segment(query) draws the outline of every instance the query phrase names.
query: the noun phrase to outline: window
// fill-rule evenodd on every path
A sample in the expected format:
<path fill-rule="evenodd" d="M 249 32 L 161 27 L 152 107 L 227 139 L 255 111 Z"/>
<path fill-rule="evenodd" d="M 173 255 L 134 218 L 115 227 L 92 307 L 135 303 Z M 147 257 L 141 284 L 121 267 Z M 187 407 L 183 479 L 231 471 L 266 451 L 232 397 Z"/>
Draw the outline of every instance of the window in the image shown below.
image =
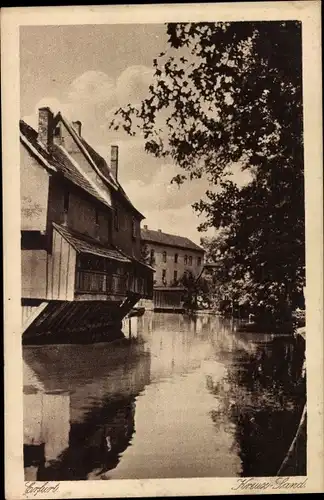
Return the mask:
<path fill-rule="evenodd" d="M 162 271 L 162 283 L 165 284 L 166 284 L 166 271 L 164 268 Z"/>
<path fill-rule="evenodd" d="M 176 269 L 174 272 L 174 282 L 176 282 L 177 281 L 178 273 Z"/>
<path fill-rule="evenodd" d="M 150 263 L 151 265 L 155 263 L 155 253 L 154 249 L 151 249 L 150 252 Z"/>
<path fill-rule="evenodd" d="M 201 257 L 198 257 L 197 260 L 197 265 L 200 266 L 201 266 L 201 261 L 202 261 Z"/>
<path fill-rule="evenodd" d="M 136 239 L 137 234 L 136 227 L 136 222 L 133 218 L 132 223 L 132 238 L 135 239 Z"/>
<path fill-rule="evenodd" d="M 111 213 L 108 214 L 107 227 L 107 236 L 109 241 L 111 241 L 112 229 L 112 218 Z"/>
<path fill-rule="evenodd" d="M 61 131 L 60 126 L 56 126 L 54 130 L 54 137 L 55 137 L 59 138 L 61 134 Z"/>
<path fill-rule="evenodd" d="M 189 265 L 192 265 L 192 256 L 189 256 Z"/>
<path fill-rule="evenodd" d="M 116 231 L 120 230 L 119 229 L 119 216 L 117 208 L 115 208 L 114 213 L 114 226 Z"/>
<path fill-rule="evenodd" d="M 67 214 L 69 209 L 69 192 L 67 188 L 65 188 L 64 193 L 64 213 Z"/>
<path fill-rule="evenodd" d="M 188 262 L 188 258 L 186 254 L 184 257 L 184 263 L 186 266 Z"/>
<path fill-rule="evenodd" d="M 167 254 L 165 250 L 163 253 L 163 263 L 166 263 L 167 259 Z"/>
<path fill-rule="evenodd" d="M 177 263 L 178 261 L 178 256 L 177 252 L 174 256 L 174 263 Z"/>

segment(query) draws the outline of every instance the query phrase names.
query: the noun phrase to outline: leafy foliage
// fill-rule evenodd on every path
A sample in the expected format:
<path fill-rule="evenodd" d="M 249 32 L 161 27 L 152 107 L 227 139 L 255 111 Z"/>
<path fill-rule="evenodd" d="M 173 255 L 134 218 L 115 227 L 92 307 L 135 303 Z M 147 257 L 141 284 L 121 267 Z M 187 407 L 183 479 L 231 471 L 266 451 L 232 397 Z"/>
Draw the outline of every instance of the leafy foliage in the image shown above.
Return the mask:
<path fill-rule="evenodd" d="M 199 278 L 192 273 L 192 271 L 187 270 L 180 279 L 179 283 L 184 289 L 183 297 L 184 307 L 189 310 L 195 310 L 199 308 L 199 306 L 204 304 L 209 305 L 209 298 L 210 292 L 209 288 L 208 283 L 205 279 Z"/>
<path fill-rule="evenodd" d="M 270 22 L 208 23 L 180 23 L 167 25 L 169 49 L 154 60 L 155 75 L 147 98 L 137 107 L 130 105 L 116 112 L 116 117 L 111 126 L 122 126 L 131 136 L 140 131 L 144 135 L 146 151 L 157 157 L 169 157 L 183 169 L 184 174 L 172 179 L 179 184 L 203 176 L 211 183 L 205 197 L 194 205 L 196 210 L 205 215 L 205 221 L 200 227 L 200 231 L 212 227 L 223 231 L 221 280 L 231 282 L 241 297 L 246 296 L 259 311 L 280 315 L 285 308 L 292 309 L 299 303 L 305 279 L 303 132 L 302 107 L 301 24 L 295 21 Z M 250 182 L 240 186 L 232 175 L 232 165 L 239 165 L 240 169 L 249 173 Z"/>

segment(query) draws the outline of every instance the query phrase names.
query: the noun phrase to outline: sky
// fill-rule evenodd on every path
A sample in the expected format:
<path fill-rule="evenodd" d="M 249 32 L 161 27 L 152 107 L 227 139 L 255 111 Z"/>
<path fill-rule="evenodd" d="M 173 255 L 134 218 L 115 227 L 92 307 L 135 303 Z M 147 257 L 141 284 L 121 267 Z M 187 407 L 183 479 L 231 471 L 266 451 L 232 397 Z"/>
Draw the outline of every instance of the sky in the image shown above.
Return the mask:
<path fill-rule="evenodd" d="M 60 111 L 70 120 L 80 120 L 82 124 L 82 136 L 109 162 L 110 146 L 116 143 L 119 147 L 119 179 L 132 202 L 146 217 L 145 223 L 150 228 L 188 237 L 199 244 L 201 237 L 207 234 L 197 232 L 197 226 L 205 220 L 194 212 L 190 205 L 203 197 L 208 185 L 204 179 L 195 180 L 180 187 L 170 183 L 173 176 L 181 172 L 175 165 L 155 158 L 145 152 L 143 139 L 139 137 L 130 137 L 123 131 L 110 131 L 109 126 L 115 108 L 129 103 L 136 104 L 146 97 L 153 73 L 152 66 L 153 60 L 158 54 L 166 49 L 167 43 L 166 27 L 162 24 L 138 25 L 121 25 L 37 26 L 21 26 L 20 37 L 21 117 L 31 125 L 37 128 L 37 111 L 40 106 L 50 106 L 54 112 Z"/>

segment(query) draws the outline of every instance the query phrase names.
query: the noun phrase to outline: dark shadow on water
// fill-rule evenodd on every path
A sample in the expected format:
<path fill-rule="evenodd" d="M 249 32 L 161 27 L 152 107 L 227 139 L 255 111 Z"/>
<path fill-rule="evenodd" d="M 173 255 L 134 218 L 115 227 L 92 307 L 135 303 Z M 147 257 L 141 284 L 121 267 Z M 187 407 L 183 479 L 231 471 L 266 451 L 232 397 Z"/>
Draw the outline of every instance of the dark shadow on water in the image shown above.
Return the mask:
<path fill-rule="evenodd" d="M 85 346 L 49 346 L 24 350 L 24 360 L 42 386 L 42 390 L 38 392 L 28 390 L 24 395 L 26 435 L 24 441 L 24 458 L 26 475 L 36 468 L 37 481 L 101 479 L 101 475 L 117 466 L 121 455 L 130 444 L 135 428 L 134 419 L 136 407 L 136 399 L 150 379 L 150 355 L 138 341 L 130 344 L 112 348 L 110 344 L 100 344 Z"/>
<path fill-rule="evenodd" d="M 224 406 L 222 411 L 214 412 L 211 417 L 215 425 L 219 425 L 223 412 L 227 413 L 235 426 L 235 434 L 242 465 L 241 475 L 245 477 L 256 476 L 272 476 L 276 475 L 296 433 L 306 400 L 305 351 L 305 343 L 301 337 L 278 337 L 274 336 L 271 341 L 256 343 L 256 349 L 252 351 L 241 349 L 239 361 L 229 364 L 226 378 L 214 386 L 207 380 L 207 386 L 209 390 L 222 399 Z M 306 445 L 299 448 L 298 465 L 291 471 L 293 475 L 306 475 Z M 242 338 L 238 332 L 237 338 Z"/>
<path fill-rule="evenodd" d="M 100 476 L 118 465 L 120 456 L 129 445 L 135 430 L 134 417 L 136 405 L 134 397 L 113 402 L 103 401 L 101 407 L 91 410 L 82 423 L 72 423 L 69 438 L 69 447 L 55 460 L 40 465 L 38 476 L 39 480 L 45 481 L 50 480 L 54 481 L 65 480 L 80 480 L 100 478 Z"/>

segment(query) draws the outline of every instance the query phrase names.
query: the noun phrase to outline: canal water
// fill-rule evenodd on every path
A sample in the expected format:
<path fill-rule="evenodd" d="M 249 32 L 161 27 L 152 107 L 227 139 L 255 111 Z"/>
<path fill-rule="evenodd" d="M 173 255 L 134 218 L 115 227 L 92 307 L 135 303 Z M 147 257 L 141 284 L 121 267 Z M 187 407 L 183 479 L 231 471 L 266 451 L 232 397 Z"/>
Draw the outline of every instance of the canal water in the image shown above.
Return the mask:
<path fill-rule="evenodd" d="M 296 432 L 306 398 L 305 377 L 304 340 L 290 336 L 240 333 L 236 323 L 210 315 L 200 315 L 194 318 L 176 314 L 146 312 L 143 317 L 132 320 L 132 341 L 78 345 L 24 346 L 24 463 L 26 480 L 73 480 L 214 477 L 275 476 Z M 296 474 L 304 475 L 306 459 L 302 450 Z M 125 335 L 130 333 L 126 324 Z"/>

